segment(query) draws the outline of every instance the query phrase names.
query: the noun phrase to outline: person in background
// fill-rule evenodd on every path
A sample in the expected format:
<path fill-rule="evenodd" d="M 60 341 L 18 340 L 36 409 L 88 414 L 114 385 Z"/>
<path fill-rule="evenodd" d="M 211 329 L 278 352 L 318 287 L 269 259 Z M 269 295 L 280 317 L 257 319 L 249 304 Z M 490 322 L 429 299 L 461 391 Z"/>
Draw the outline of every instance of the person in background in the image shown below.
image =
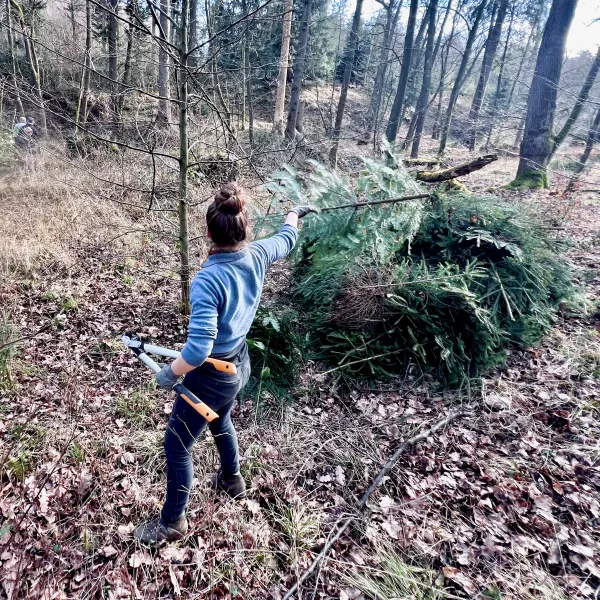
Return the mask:
<path fill-rule="evenodd" d="M 39 129 L 33 117 L 29 116 L 26 121 L 27 127 L 30 127 L 32 130 L 32 134 L 33 138 L 37 140 L 39 136 Z"/>
<path fill-rule="evenodd" d="M 221 468 L 212 481 L 212 486 L 237 499 L 246 497 L 246 485 L 240 471 L 237 435 L 230 417 L 236 396 L 250 379 L 250 364 L 246 339 L 260 301 L 264 280 L 269 266 L 289 253 L 296 243 L 298 220 L 320 209 L 309 205 L 291 208 L 281 231 L 269 238 L 249 243 L 251 233 L 245 193 L 237 183 L 231 182 L 222 186 L 206 213 L 207 230 L 212 243 L 207 261 L 192 282 L 191 291 L 192 308 L 186 343 L 179 357 L 156 374 L 156 379 L 161 388 L 170 389 L 185 375 L 183 384 L 220 416 L 208 424 L 220 457 Z M 142 544 L 154 546 L 161 542 L 181 539 L 189 531 L 185 513 L 193 478 L 192 453 L 194 444 L 204 431 L 207 421 L 178 395 L 168 423 L 164 441 L 167 470 L 166 498 L 160 516 L 138 526 L 133 534 Z M 219 372 L 205 360 L 208 356 L 231 362 L 236 366 L 237 374 Z"/>
<path fill-rule="evenodd" d="M 31 116 L 26 119 L 25 124 L 19 129 L 15 140 L 16 145 L 19 150 L 32 154 L 37 151 L 37 139 L 39 135 L 39 131 L 35 123 L 35 120 Z"/>
<path fill-rule="evenodd" d="M 19 134 L 22 128 L 26 126 L 27 121 L 25 117 L 23 115 L 14 126 L 13 130 L 15 137 L 16 138 Z"/>

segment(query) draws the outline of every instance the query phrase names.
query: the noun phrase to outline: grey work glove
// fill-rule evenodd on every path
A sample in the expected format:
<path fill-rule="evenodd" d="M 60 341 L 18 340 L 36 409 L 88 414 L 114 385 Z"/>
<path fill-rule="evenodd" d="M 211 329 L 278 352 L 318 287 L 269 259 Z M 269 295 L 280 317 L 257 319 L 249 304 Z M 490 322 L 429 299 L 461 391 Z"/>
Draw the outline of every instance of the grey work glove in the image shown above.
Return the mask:
<path fill-rule="evenodd" d="M 178 381 L 180 376 L 175 375 L 170 365 L 165 365 L 160 371 L 156 373 L 155 377 L 157 382 L 160 387 L 166 389 L 171 390 Z"/>
<path fill-rule="evenodd" d="M 317 214 L 321 212 L 317 206 L 313 205 L 300 205 L 292 208 L 289 212 L 293 212 L 297 214 L 298 218 L 302 218 L 310 213 L 315 213 Z"/>

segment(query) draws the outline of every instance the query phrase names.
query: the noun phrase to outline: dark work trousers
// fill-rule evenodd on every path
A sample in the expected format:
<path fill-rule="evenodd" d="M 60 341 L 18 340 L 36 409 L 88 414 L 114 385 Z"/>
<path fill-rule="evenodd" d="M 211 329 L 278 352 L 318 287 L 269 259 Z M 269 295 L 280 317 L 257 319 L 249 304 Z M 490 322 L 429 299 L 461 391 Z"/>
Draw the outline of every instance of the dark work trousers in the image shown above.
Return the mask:
<path fill-rule="evenodd" d="M 209 423 L 181 397 L 177 396 L 168 424 L 164 441 L 167 469 L 167 491 L 166 498 L 161 514 L 163 521 L 167 523 L 174 522 L 184 513 L 188 500 L 193 477 L 192 453 L 194 444 L 203 432 L 207 423 L 213 436 L 220 458 L 222 471 L 225 476 L 239 473 L 239 458 L 237 436 L 231 418 L 231 412 L 237 395 L 247 383 L 250 376 L 250 363 L 246 341 L 229 355 L 213 355 L 213 357 L 235 363 L 237 375 L 219 372 L 207 362 L 186 375 L 183 384 L 202 401 L 219 414 L 219 418 Z"/>

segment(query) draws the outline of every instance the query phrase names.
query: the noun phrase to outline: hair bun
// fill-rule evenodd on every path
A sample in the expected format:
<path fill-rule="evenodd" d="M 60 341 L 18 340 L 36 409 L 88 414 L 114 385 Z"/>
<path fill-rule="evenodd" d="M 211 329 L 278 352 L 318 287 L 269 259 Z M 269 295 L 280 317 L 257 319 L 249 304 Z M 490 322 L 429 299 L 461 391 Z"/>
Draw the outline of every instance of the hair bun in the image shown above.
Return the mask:
<path fill-rule="evenodd" d="M 242 188 L 235 182 L 229 182 L 222 186 L 215 196 L 215 204 L 219 212 L 232 215 L 237 215 L 243 212 L 246 202 Z"/>

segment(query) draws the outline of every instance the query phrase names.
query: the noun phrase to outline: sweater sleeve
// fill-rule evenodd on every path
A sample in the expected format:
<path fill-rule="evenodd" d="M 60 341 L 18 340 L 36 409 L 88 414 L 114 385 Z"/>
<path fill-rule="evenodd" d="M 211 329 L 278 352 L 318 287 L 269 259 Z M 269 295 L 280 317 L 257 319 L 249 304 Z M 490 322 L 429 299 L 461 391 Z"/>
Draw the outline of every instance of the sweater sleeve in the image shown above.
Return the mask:
<path fill-rule="evenodd" d="M 259 253 L 266 267 L 274 262 L 283 258 L 288 255 L 293 248 L 297 240 L 298 234 L 298 230 L 293 225 L 285 224 L 280 232 L 266 239 L 255 242 L 252 245 Z"/>
<path fill-rule="evenodd" d="M 202 364 L 211 353 L 217 334 L 218 313 L 219 301 L 216 291 L 206 278 L 199 276 L 194 279 L 191 289 L 191 302 L 192 308 L 188 331 L 188 337 L 185 345 L 181 352 L 181 356 L 187 363 L 196 367 Z"/>

